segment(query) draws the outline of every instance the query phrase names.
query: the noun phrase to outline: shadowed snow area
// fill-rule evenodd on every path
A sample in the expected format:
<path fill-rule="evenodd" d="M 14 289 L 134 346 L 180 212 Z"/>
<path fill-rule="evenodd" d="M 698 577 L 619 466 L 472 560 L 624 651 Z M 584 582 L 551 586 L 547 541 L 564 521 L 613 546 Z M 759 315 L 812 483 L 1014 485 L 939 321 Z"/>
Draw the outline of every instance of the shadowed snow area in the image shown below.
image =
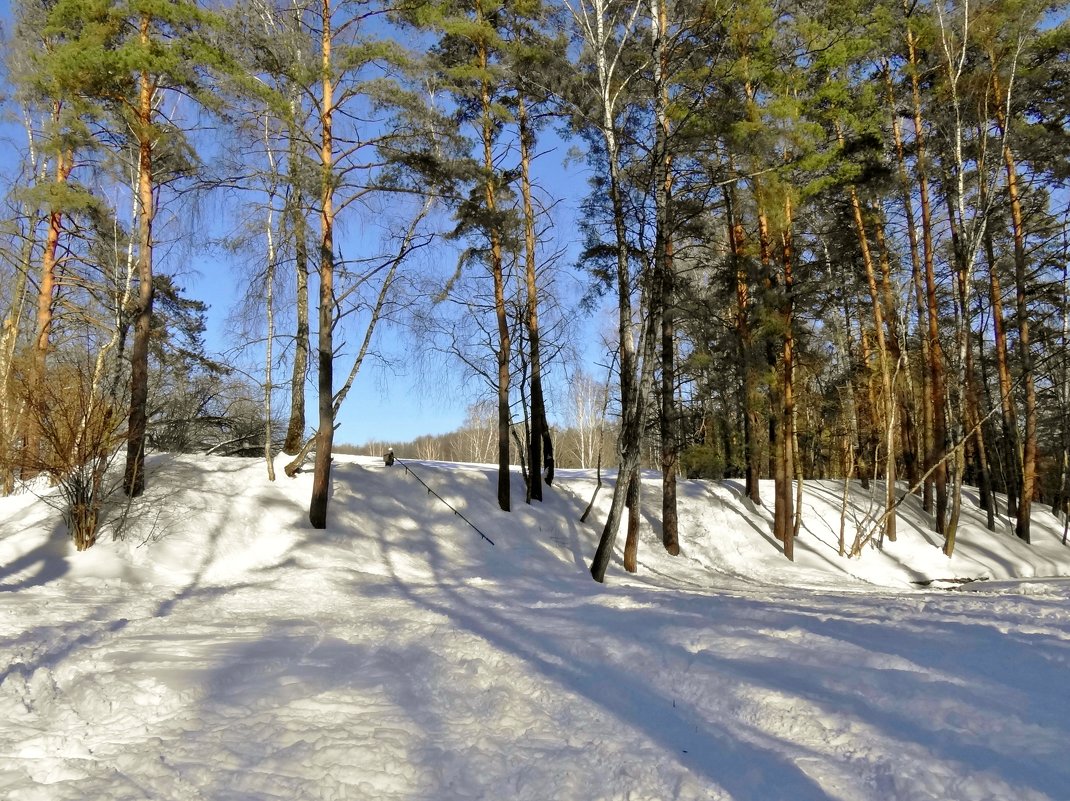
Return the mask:
<path fill-rule="evenodd" d="M 723 799 L 738 801 L 1065 801 L 1070 795 L 1070 581 L 1033 579 L 1070 574 L 1070 549 L 1061 545 L 1062 524 L 1037 507 L 1032 546 L 1016 541 L 1009 519 L 990 534 L 967 502 L 954 559 L 944 557 L 916 498 L 901 506 L 898 542 L 864 546 L 860 559 L 837 556 L 842 482 L 808 482 L 796 564 L 785 561 L 770 533 L 770 510 L 752 505 L 736 482 L 680 482 L 681 557 L 668 557 L 660 546 L 660 481 L 646 476 L 639 573 L 629 577 L 615 558 L 605 587 L 587 573 L 613 486 L 603 487 L 591 522 L 578 522 L 596 484 L 592 473 L 562 470 L 544 503 L 526 507 L 517 473 L 512 514 L 497 510 L 492 467 L 412 462 L 412 470 L 495 543 L 491 545 L 399 465 L 359 457 L 335 461 L 328 529 L 316 532 L 306 522 L 311 475 L 269 482 L 259 460 L 160 456 L 150 461 L 149 490 L 130 510 L 135 523 L 123 542 L 103 541 L 84 554 L 73 553 L 58 513 L 30 493 L 0 500 L 0 797 L 15 801 L 124 800 L 474 799 L 552 801 Z M 884 489 L 854 490 L 844 523 L 847 540 L 874 527 Z M 916 582 L 970 579 L 969 592 L 918 588 Z"/>

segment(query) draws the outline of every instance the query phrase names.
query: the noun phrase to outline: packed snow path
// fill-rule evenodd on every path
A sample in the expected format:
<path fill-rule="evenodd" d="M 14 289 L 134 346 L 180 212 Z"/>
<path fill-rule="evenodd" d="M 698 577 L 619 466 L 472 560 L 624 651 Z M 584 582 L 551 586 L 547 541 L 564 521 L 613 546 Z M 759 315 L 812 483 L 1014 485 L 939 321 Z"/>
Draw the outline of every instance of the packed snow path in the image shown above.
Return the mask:
<path fill-rule="evenodd" d="M 160 458 L 146 505 L 166 499 L 166 512 L 141 526 L 156 542 L 103 542 L 87 554 L 71 554 L 55 512 L 26 495 L 0 505 L 0 797 L 23 800 L 499 799 L 812 801 L 835 800 L 1049 801 L 1070 798 L 1070 585 L 1061 582 L 975 583 L 973 593 L 881 589 L 814 566 L 827 559 L 814 544 L 810 568 L 765 561 L 774 549 L 694 484 L 682 560 L 661 555 L 653 531 L 644 535 L 640 574 L 625 580 L 617 563 L 605 588 L 591 581 L 585 569 L 599 530 L 575 521 L 587 498 L 589 478 L 568 475 L 541 508 L 496 512 L 489 470 L 416 464 L 431 484 L 496 540 L 492 548 L 402 472 L 366 461 L 337 464 L 329 529 L 315 532 L 305 524 L 306 478 L 268 484 L 258 463 Z M 737 536 L 754 539 L 751 562 Z"/>

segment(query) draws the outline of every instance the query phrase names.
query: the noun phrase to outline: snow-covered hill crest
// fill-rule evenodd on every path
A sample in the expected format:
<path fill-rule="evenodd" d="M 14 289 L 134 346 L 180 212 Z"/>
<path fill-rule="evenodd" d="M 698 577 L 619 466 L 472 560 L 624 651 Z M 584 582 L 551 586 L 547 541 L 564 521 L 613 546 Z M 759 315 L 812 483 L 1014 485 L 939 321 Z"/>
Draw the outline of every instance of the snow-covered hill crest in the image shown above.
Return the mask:
<path fill-rule="evenodd" d="M 312 530 L 306 516 L 311 476 L 268 482 L 262 462 L 161 456 L 152 460 L 148 494 L 132 506 L 129 536 L 74 554 L 55 510 L 29 494 L 0 500 L 0 798 L 59 800 L 94 798 L 256 801 L 264 799 L 693 799 L 855 801 L 1063 799 L 1070 780 L 1064 748 L 1070 734 L 1070 583 L 1032 577 L 1067 575 L 1070 561 L 1057 520 L 1037 510 L 1033 546 L 1015 541 L 1006 520 L 994 534 L 967 508 L 954 559 L 945 559 L 914 498 L 903 503 L 898 540 L 849 560 L 837 555 L 842 483 L 808 483 L 796 564 L 786 562 L 770 534 L 768 512 L 749 503 L 734 483 L 681 482 L 681 557 L 663 553 L 657 526 L 658 480 L 647 476 L 639 572 L 628 576 L 615 559 L 604 587 L 586 572 L 612 485 L 602 488 L 590 523 L 578 522 L 596 484 L 587 472 L 561 471 L 545 503 L 499 511 L 490 467 L 421 462 L 387 467 L 379 459 L 343 459 L 336 462 L 328 529 Z M 855 490 L 845 522 L 847 543 L 879 515 L 880 486 L 871 494 Z M 917 581 L 987 577 L 962 593 L 922 589 Z"/>

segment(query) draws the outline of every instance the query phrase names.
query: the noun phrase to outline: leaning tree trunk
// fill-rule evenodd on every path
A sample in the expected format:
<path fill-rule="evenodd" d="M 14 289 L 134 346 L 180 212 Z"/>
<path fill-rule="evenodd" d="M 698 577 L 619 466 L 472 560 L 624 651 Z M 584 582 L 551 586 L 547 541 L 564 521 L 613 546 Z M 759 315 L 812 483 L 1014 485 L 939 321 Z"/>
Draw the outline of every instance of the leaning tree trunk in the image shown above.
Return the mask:
<path fill-rule="evenodd" d="M 616 243 L 616 275 L 618 310 L 619 357 L 622 419 L 618 440 L 618 474 L 610 507 L 590 569 L 593 579 L 603 583 L 624 508 L 628 477 L 639 467 L 641 430 L 636 409 L 637 385 L 635 371 L 636 356 L 632 330 L 631 278 L 629 269 L 628 242 L 626 232 L 617 146 L 608 99 L 609 85 L 605 84 L 603 102 L 605 113 L 603 128 L 609 164 L 609 188 Z"/>

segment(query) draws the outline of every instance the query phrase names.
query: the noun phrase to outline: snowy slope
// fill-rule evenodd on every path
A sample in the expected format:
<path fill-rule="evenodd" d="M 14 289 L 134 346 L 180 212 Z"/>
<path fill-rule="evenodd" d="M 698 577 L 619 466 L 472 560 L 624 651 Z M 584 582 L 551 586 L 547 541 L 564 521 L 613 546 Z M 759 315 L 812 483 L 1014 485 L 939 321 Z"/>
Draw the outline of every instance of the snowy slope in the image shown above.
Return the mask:
<path fill-rule="evenodd" d="M 55 511 L 29 494 L 0 500 L 0 798 L 21 799 L 248 799 L 732 799 L 742 801 L 830 799 L 1070 799 L 1069 583 L 1060 580 L 974 582 L 966 593 L 923 590 L 911 583 L 931 579 L 1053 576 L 1070 574 L 1070 556 L 1057 521 L 1038 509 L 1034 546 L 984 531 L 970 508 L 952 561 L 941 555 L 913 498 L 904 503 L 899 540 L 850 561 L 836 555 L 842 483 L 808 484 L 796 564 L 783 560 L 769 534 L 768 511 L 751 506 L 734 483 L 681 482 L 681 557 L 663 554 L 656 522 L 660 486 L 652 474 L 643 487 L 649 513 L 636 576 L 625 575 L 615 559 L 606 587 L 591 582 L 587 570 L 600 528 L 577 522 L 594 486 L 593 475 L 565 470 L 543 505 L 498 511 L 490 467 L 414 462 L 411 469 L 494 542 L 492 546 L 399 466 L 356 458 L 336 463 L 328 530 L 314 532 L 306 522 L 310 475 L 268 483 L 262 462 L 162 456 L 153 459 L 149 497 L 131 509 L 137 523 L 124 542 L 102 542 L 85 554 L 72 553 Z M 879 507 L 880 487 L 853 495 L 846 538 Z M 604 487 L 594 517 L 608 506 L 611 487 Z"/>

